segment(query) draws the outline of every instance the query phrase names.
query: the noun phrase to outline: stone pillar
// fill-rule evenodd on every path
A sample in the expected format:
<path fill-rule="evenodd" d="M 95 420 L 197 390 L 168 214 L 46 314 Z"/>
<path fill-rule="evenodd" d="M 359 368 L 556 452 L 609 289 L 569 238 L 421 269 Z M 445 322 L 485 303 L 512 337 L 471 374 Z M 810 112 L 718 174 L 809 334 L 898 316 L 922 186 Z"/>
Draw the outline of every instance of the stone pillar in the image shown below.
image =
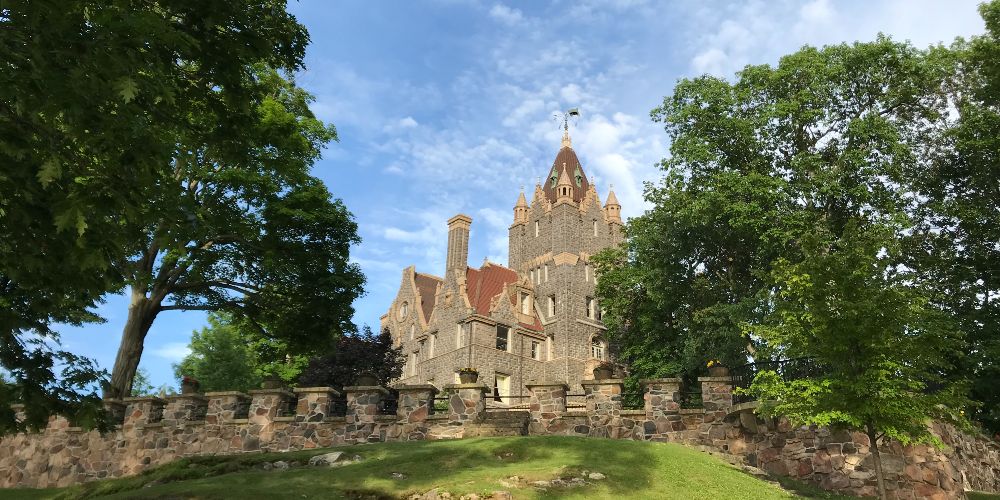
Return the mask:
<path fill-rule="evenodd" d="M 622 405 L 621 401 L 624 379 L 604 379 L 602 380 L 585 380 L 581 382 L 585 395 L 587 412 L 592 413 L 606 415 L 618 415 Z"/>
<path fill-rule="evenodd" d="M 204 420 L 207 410 L 208 398 L 200 394 L 178 394 L 165 397 L 166 403 L 163 412 L 161 421 L 166 425 L 178 425 L 186 422 L 199 421 Z"/>
<path fill-rule="evenodd" d="M 11 408 L 15 415 L 15 421 L 20 422 L 25 421 L 26 417 L 25 405 L 20 403 L 11 405 Z"/>
<path fill-rule="evenodd" d="M 704 409 L 708 412 L 722 411 L 728 413 L 732 405 L 732 378 L 728 377 L 699 377 L 698 380 L 702 386 L 702 398 Z"/>
<path fill-rule="evenodd" d="M 597 437 L 618 437 L 620 433 L 620 413 L 622 405 L 621 401 L 624 379 L 603 379 L 601 380 L 585 380 L 581 382 L 584 390 L 589 427 L 587 431 L 588 436 Z"/>
<path fill-rule="evenodd" d="M 235 420 L 248 418 L 249 409 L 251 401 L 251 396 L 242 392 L 234 391 L 222 391 L 205 393 L 208 400 L 205 422 L 208 424 L 219 424 L 231 422 Z"/>
<path fill-rule="evenodd" d="M 159 422 L 162 418 L 165 401 L 157 397 L 129 397 L 122 400 L 127 406 L 125 418 L 123 424 L 125 426 L 144 425 Z"/>
<path fill-rule="evenodd" d="M 397 388 L 399 400 L 397 408 L 397 415 L 400 420 L 410 423 L 422 422 L 426 420 L 427 416 L 433 413 L 433 399 L 437 391 L 435 386 L 428 384 L 422 384 L 418 385 L 402 385 Z"/>
<path fill-rule="evenodd" d="M 680 408 L 681 395 L 680 394 L 681 378 L 660 378 L 658 379 L 645 379 L 640 381 L 641 386 L 645 387 L 644 401 L 646 406 L 644 406 L 647 418 L 651 420 L 667 415 L 676 415 Z"/>
<path fill-rule="evenodd" d="M 486 385 L 479 383 L 471 384 L 449 384 L 444 387 L 451 393 L 449 401 L 449 422 L 457 423 L 474 422 L 480 420 L 485 410 L 486 395 L 490 389 Z"/>
<path fill-rule="evenodd" d="M 287 408 L 289 402 L 293 400 L 296 395 L 284 389 L 261 389 L 259 390 L 252 390 L 248 392 L 252 399 L 248 414 L 248 419 L 250 424 L 267 425 L 273 422 L 280 409 Z"/>
<path fill-rule="evenodd" d="M 564 383 L 530 383 L 525 386 L 530 391 L 529 408 L 530 415 L 529 434 L 559 434 L 566 430 L 560 425 L 562 416 L 566 411 L 566 404 L 569 387 Z"/>
<path fill-rule="evenodd" d="M 124 422 L 126 407 L 125 403 L 119 399 L 103 399 L 103 406 L 109 421 L 113 425 L 120 425 Z"/>
<path fill-rule="evenodd" d="M 372 437 L 375 426 L 375 420 L 378 413 L 381 400 L 389 394 L 385 388 L 378 386 L 349 386 L 343 388 L 347 395 L 347 405 L 345 435 L 346 442 L 366 442 Z"/>
<path fill-rule="evenodd" d="M 298 400 L 296 410 L 296 421 L 315 422 L 322 422 L 326 417 L 331 416 L 331 403 L 340 393 L 330 387 L 309 387 L 307 388 L 298 388 L 294 389 L 294 393 L 298 396 Z"/>
<path fill-rule="evenodd" d="M 665 438 L 665 433 L 686 430 L 679 411 L 681 396 L 680 392 L 681 384 L 680 378 L 643 379 L 640 384 L 646 387 L 644 397 L 647 422 L 643 426 L 643 431 L 649 439 L 658 439 Z"/>

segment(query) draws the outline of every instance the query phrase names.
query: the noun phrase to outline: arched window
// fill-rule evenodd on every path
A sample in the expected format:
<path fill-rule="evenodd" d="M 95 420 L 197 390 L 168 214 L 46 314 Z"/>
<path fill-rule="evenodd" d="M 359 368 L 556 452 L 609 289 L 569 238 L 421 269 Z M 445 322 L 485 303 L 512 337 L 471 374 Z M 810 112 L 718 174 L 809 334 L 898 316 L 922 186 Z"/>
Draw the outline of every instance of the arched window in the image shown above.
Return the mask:
<path fill-rule="evenodd" d="M 591 347 L 591 357 L 602 361 L 606 359 L 606 344 L 600 337 L 596 336 L 592 338 Z"/>

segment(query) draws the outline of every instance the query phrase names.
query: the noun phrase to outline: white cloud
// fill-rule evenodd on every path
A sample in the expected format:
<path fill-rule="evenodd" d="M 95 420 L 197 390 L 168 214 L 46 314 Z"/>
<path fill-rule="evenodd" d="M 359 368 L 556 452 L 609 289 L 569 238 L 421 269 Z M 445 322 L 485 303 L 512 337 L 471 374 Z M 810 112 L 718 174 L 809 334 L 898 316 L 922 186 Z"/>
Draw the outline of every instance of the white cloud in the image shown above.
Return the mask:
<path fill-rule="evenodd" d="M 171 342 L 162 345 L 151 350 L 151 353 L 155 356 L 174 362 L 179 362 L 191 352 L 188 344 L 181 342 Z"/>
<path fill-rule="evenodd" d="M 490 11 L 490 16 L 499 21 L 509 25 L 515 25 L 520 23 L 523 19 L 522 12 L 518 9 L 508 7 L 502 4 L 495 4 Z"/>

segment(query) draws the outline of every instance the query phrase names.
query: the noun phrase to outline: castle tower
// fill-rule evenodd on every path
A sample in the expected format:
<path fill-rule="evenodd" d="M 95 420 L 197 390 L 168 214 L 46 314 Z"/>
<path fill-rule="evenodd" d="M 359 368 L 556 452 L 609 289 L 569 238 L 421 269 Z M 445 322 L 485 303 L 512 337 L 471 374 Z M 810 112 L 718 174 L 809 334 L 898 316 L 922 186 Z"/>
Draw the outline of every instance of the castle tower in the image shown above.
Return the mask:
<path fill-rule="evenodd" d="M 605 211 L 607 219 L 611 222 L 617 223 L 618 225 L 622 225 L 621 212 L 621 206 L 613 190 L 613 184 L 609 190 L 609 194 L 605 206 Z"/>

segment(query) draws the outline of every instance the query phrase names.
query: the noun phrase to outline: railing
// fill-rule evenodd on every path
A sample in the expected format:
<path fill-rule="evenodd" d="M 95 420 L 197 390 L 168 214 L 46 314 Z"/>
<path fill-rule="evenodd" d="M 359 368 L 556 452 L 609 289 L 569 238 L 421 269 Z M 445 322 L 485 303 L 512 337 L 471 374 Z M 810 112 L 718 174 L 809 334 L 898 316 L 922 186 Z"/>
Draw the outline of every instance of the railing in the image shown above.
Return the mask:
<path fill-rule="evenodd" d="M 702 401 L 703 401 L 701 390 L 682 390 L 679 391 L 680 399 L 679 404 L 682 409 L 697 409 L 703 407 Z"/>
<path fill-rule="evenodd" d="M 335 398 L 330 401 L 330 416 L 341 417 L 346 416 L 347 410 L 347 402 L 346 398 Z"/>
<path fill-rule="evenodd" d="M 745 403 L 756 400 L 756 396 L 748 393 L 737 393 L 735 389 L 748 389 L 751 385 L 755 376 L 762 371 L 775 371 L 784 381 L 793 380 L 822 374 L 825 370 L 816 363 L 814 358 L 808 357 L 781 360 L 757 362 L 744 365 L 731 369 L 730 374 L 734 391 L 733 398 L 733 404 Z"/>

